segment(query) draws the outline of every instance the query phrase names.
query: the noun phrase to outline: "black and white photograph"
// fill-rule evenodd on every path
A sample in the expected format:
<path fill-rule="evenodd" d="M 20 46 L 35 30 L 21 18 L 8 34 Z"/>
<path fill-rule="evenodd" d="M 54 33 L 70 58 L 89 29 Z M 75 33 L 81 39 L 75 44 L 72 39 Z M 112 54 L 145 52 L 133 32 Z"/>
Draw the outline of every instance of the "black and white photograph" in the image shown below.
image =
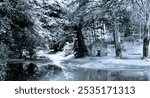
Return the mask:
<path fill-rule="evenodd" d="M 150 0 L 0 0 L 0 81 L 149 81 L 150 79 L 150 44 L 149 46 L 150 38 Z"/>

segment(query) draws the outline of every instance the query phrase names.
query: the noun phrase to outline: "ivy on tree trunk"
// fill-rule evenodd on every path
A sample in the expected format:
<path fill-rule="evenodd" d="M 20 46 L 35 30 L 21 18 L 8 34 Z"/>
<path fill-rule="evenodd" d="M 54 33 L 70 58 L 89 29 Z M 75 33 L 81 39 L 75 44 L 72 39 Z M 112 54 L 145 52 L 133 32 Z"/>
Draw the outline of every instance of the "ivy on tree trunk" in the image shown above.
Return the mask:
<path fill-rule="evenodd" d="M 88 51 L 84 41 L 84 38 L 82 32 L 82 25 L 80 22 L 79 25 L 75 25 L 74 28 L 76 37 L 75 35 L 75 39 L 74 45 L 75 57 L 77 58 L 81 58 L 87 55 L 88 55 Z"/>

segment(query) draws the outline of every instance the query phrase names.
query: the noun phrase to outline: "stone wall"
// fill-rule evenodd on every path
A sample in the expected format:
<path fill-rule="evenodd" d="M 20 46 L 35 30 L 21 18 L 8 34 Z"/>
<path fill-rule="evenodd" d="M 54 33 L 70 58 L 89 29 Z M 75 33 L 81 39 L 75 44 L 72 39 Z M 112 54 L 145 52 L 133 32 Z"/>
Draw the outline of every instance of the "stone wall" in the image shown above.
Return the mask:
<path fill-rule="evenodd" d="M 103 41 L 98 40 L 98 41 L 93 42 L 89 47 L 88 51 L 89 49 L 89 55 L 92 56 L 98 56 L 102 57 L 103 56 L 107 56 L 108 51 L 107 50 L 107 44 Z"/>

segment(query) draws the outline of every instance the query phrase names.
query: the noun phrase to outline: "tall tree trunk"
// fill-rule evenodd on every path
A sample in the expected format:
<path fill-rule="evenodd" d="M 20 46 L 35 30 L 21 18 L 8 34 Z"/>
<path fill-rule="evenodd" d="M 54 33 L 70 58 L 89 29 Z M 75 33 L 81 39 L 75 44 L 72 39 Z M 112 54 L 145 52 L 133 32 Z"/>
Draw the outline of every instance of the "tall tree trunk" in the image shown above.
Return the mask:
<path fill-rule="evenodd" d="M 84 41 L 84 38 L 82 32 L 82 26 L 81 22 L 78 26 L 77 24 L 74 29 L 75 29 L 76 33 L 76 37 L 74 45 L 75 57 L 77 58 L 81 58 L 87 55 L 88 55 L 88 51 Z"/>
<path fill-rule="evenodd" d="M 147 58 L 149 55 L 149 42 L 148 29 L 146 25 L 144 28 L 144 32 L 143 45 L 143 58 Z"/>
<path fill-rule="evenodd" d="M 147 3 L 149 2 L 146 2 L 146 6 L 145 11 L 146 12 L 145 15 L 145 19 L 144 32 L 143 45 L 143 58 L 147 58 L 149 55 L 149 14 L 147 10 L 148 5 L 147 7 L 148 4 Z"/>
<path fill-rule="evenodd" d="M 148 49 L 149 45 L 149 40 L 146 36 L 143 40 L 143 58 L 147 58 L 149 54 L 148 50 L 150 49 Z"/>
<path fill-rule="evenodd" d="M 116 18 L 114 18 L 114 34 L 113 32 L 114 40 L 115 48 L 116 56 L 117 58 L 121 58 L 122 56 L 121 48 L 120 41 L 120 36 L 118 31 L 118 27 L 116 26 L 118 26 L 116 20 Z"/>

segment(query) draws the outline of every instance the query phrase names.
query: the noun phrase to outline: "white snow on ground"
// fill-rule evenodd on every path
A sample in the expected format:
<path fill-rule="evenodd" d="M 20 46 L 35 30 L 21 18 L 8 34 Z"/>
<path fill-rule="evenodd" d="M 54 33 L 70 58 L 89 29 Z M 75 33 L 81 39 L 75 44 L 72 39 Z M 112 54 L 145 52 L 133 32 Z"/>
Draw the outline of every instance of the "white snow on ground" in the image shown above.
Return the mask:
<path fill-rule="evenodd" d="M 103 64 L 114 64 L 127 65 L 132 65 L 143 66 L 146 65 L 144 66 L 149 66 L 150 65 L 150 61 L 147 61 L 139 59 L 119 59 L 113 58 L 110 58 L 106 59 L 101 59 Z"/>
<path fill-rule="evenodd" d="M 63 52 L 59 52 L 55 54 L 48 54 L 47 51 L 39 50 L 41 51 L 39 51 L 35 54 L 39 57 L 44 57 L 48 58 L 53 61 L 54 65 L 55 63 L 56 65 L 62 67 L 60 68 L 64 68 L 65 67 L 60 64 L 62 61 L 63 60 L 67 60 L 75 57 L 74 56 L 73 54 L 72 54 L 66 57 L 65 58 L 65 53 Z"/>
<path fill-rule="evenodd" d="M 49 57 L 53 62 L 55 64 L 61 67 L 61 68 L 65 68 L 60 64 L 63 59 L 64 59 L 63 54 L 64 56 L 63 52 L 58 52 L 60 53 L 48 55 L 48 59 Z"/>
<path fill-rule="evenodd" d="M 63 68 L 65 67 L 61 65 L 61 63 L 63 60 L 67 60 L 73 58 L 74 57 L 73 54 L 66 57 L 64 55 L 66 54 L 63 52 L 57 52 L 59 53 L 55 54 L 48 55 L 48 59 L 49 57 L 53 62 L 55 64 Z"/>
<path fill-rule="evenodd" d="M 48 53 L 47 55 L 46 51 L 40 50 L 35 54 L 39 57 L 42 56 L 48 57 Z"/>

